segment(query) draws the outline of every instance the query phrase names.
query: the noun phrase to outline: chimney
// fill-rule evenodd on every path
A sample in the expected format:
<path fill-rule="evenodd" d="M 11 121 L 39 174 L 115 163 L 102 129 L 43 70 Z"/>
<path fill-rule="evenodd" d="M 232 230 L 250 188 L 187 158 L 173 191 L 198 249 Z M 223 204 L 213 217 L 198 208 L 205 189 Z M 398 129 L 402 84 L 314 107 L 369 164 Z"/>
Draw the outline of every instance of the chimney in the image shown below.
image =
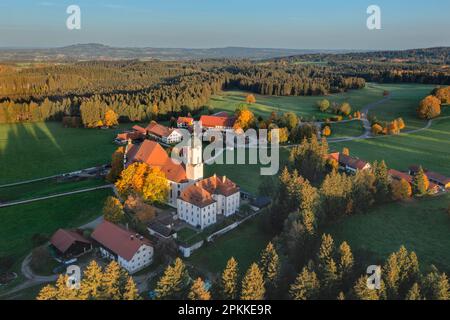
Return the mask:
<path fill-rule="evenodd" d="M 222 182 L 225 183 L 226 182 L 226 178 L 225 174 L 222 178 Z"/>

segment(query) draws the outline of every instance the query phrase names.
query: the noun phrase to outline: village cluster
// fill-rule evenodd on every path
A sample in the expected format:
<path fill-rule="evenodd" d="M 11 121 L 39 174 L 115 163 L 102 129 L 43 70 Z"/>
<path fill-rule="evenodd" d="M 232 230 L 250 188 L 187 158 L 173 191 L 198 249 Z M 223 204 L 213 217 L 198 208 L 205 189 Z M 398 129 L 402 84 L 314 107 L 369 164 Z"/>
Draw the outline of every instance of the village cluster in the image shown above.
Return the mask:
<path fill-rule="evenodd" d="M 164 173 L 169 187 L 166 204 L 177 210 L 173 215 L 158 219 L 147 227 L 150 235 L 165 239 L 176 238 L 176 233 L 172 228 L 175 221 L 181 221 L 186 224 L 192 229 L 200 232 L 205 229 L 228 217 L 235 215 L 239 211 L 241 203 L 241 191 L 238 185 L 225 176 L 214 175 L 209 177 L 204 177 L 204 172 L 202 154 L 202 145 L 194 143 L 182 150 L 187 162 L 178 164 L 173 161 L 162 146 L 169 146 L 181 141 L 182 136 L 178 128 L 185 128 L 190 129 L 194 124 L 194 118 L 180 117 L 177 122 L 177 128 L 169 128 L 153 121 L 145 128 L 136 125 L 129 131 L 117 135 L 115 143 L 125 145 L 124 168 L 136 162 L 145 163 L 152 167 L 157 167 Z M 90 240 L 74 231 L 59 229 L 50 240 L 51 245 L 60 257 L 65 260 L 79 256 L 91 250 L 94 244 L 98 247 L 102 257 L 116 261 L 130 273 L 134 273 L 152 264 L 154 253 L 154 247 L 150 241 L 141 235 L 120 226 L 104 220 L 91 234 Z M 233 128 L 234 118 L 225 113 L 219 113 L 214 115 L 202 116 L 199 122 L 203 130 L 208 130 L 212 129 L 224 132 Z M 184 256 L 190 256 L 191 250 L 179 246 Z M 252 208 L 258 211 L 257 203 Z"/>
<path fill-rule="evenodd" d="M 183 153 L 187 161 L 182 164 L 175 163 L 162 146 L 169 147 L 183 139 L 180 129 L 192 129 L 195 123 L 192 117 L 178 117 L 177 128 L 170 128 L 153 121 L 145 128 L 136 125 L 131 130 L 117 135 L 115 142 L 125 146 L 124 161 L 125 168 L 136 162 L 159 168 L 165 175 L 169 188 L 167 204 L 176 210 L 174 214 L 157 220 L 148 226 L 149 234 L 164 239 L 176 239 L 176 233 L 173 229 L 174 221 L 180 221 L 199 232 L 239 212 L 242 200 L 248 196 L 238 185 L 225 176 L 214 175 L 209 177 L 204 177 L 204 165 L 202 157 L 202 145 L 193 144 L 184 148 Z M 52 237 L 50 243 L 61 257 L 76 257 L 91 250 L 94 244 L 98 247 L 102 257 L 116 261 L 131 274 L 151 265 L 154 255 L 154 247 L 148 239 L 139 234 L 107 221 L 103 221 L 93 232 L 90 241 L 75 231 L 59 229 Z M 232 130 L 235 119 L 223 111 L 217 114 L 200 116 L 199 124 L 203 130 L 218 130 L 224 133 L 228 130 Z M 339 170 L 352 174 L 359 170 L 370 170 L 372 165 L 368 162 L 343 153 L 338 152 L 329 154 L 329 160 L 337 162 Z M 428 192 L 433 194 L 446 191 L 450 188 L 450 179 L 438 173 L 424 170 L 430 182 Z M 419 170 L 419 166 L 411 166 L 407 173 L 389 169 L 389 176 L 395 180 L 405 180 L 412 186 L 414 177 Z M 251 207 L 255 211 L 269 204 L 270 200 L 258 198 Z M 178 246 L 186 258 L 195 250 L 202 246 L 202 242 L 189 249 Z"/>

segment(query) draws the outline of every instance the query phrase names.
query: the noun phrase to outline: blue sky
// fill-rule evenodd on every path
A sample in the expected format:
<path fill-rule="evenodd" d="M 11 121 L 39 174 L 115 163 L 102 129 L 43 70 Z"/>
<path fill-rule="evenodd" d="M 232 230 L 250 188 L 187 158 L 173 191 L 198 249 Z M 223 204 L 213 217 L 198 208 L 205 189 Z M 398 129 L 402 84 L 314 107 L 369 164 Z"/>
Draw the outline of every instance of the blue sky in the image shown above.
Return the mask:
<path fill-rule="evenodd" d="M 199 48 L 235 46 L 311 49 L 399 49 L 438 46 L 450 46 L 450 0 L 340 0 L 191 0 L 1 0 L 0 5 L 0 47 L 44 47 L 93 42 L 116 46 L 138 46 Z M 380 5 L 382 14 L 382 30 L 369 31 L 366 27 L 366 8 L 372 4 Z M 81 7 L 81 30 L 67 30 L 65 23 L 67 18 L 66 7 L 75 3 Z"/>

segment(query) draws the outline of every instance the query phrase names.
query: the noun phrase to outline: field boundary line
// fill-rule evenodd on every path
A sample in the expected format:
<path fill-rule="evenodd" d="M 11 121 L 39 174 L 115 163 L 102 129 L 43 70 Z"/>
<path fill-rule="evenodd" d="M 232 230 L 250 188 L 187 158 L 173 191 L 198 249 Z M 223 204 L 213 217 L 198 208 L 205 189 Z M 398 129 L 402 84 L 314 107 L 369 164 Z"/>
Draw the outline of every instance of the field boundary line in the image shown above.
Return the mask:
<path fill-rule="evenodd" d="M 109 185 L 100 186 L 78 190 L 68 192 L 40 197 L 32 199 L 17 201 L 6 203 L 0 204 L 0 208 L 7 207 L 35 202 L 55 198 L 62 197 L 75 194 L 84 193 L 97 190 L 106 189 L 110 188 L 113 189 L 113 185 L 109 184 Z"/>

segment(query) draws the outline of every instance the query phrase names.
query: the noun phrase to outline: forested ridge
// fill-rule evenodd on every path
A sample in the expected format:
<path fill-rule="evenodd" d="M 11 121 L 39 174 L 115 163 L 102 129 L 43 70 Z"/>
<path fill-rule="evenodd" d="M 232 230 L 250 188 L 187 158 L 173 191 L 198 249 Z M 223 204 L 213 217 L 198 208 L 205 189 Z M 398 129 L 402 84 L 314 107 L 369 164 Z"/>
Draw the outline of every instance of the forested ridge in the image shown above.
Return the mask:
<path fill-rule="evenodd" d="M 65 116 L 83 116 L 79 110 L 88 110 L 85 115 L 103 115 L 108 109 L 112 109 L 119 115 L 120 121 L 146 121 L 156 116 L 162 119 L 167 119 L 174 115 L 192 113 L 196 113 L 207 104 L 211 96 L 225 89 L 238 89 L 265 95 L 288 96 L 325 95 L 364 87 L 366 81 L 387 82 L 411 82 L 441 84 L 450 84 L 450 71 L 440 61 L 448 61 L 448 49 L 443 48 L 432 54 L 419 54 L 417 58 L 398 61 L 399 57 L 380 53 L 331 54 L 305 55 L 261 62 L 245 60 L 220 59 L 179 62 L 147 61 L 130 60 L 124 61 L 92 61 L 60 63 L 11 63 L 0 65 L 0 123 L 12 123 L 26 121 L 59 121 Z M 399 53 L 400 57 L 411 54 Z"/>

